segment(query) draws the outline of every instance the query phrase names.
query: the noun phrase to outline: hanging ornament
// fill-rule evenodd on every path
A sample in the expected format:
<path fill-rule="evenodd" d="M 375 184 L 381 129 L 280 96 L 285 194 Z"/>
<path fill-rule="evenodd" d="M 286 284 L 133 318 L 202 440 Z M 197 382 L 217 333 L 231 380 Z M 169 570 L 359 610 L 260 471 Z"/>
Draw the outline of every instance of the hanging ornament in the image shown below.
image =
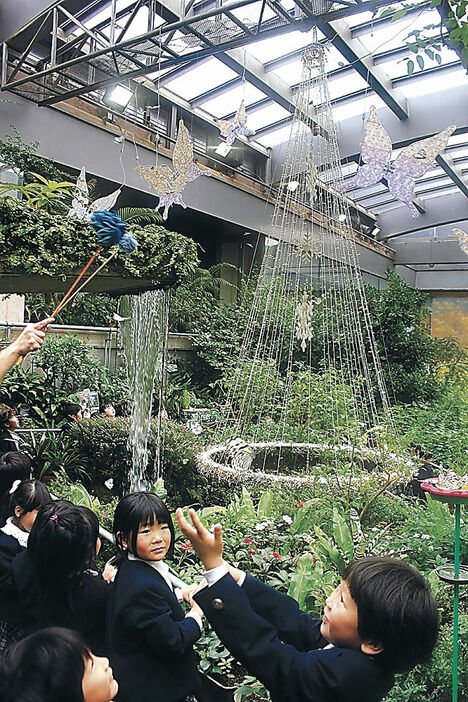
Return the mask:
<path fill-rule="evenodd" d="M 464 253 L 468 255 L 468 233 L 467 233 L 462 230 L 458 228 L 454 228 L 453 231 L 458 240 L 460 247 Z"/>
<path fill-rule="evenodd" d="M 159 198 L 159 202 L 156 208 L 158 210 L 164 208 L 163 219 L 167 219 L 169 208 L 176 204 L 186 208 L 181 195 L 187 184 L 202 175 L 209 176 L 209 172 L 198 167 L 193 161 L 193 148 L 189 133 L 182 120 L 180 120 L 177 138 L 172 157 L 173 168 L 165 165 L 157 166 L 137 166 L 137 170 L 142 178 L 149 183 Z"/>
<path fill-rule="evenodd" d="M 121 187 L 107 196 L 98 199 L 89 204 L 89 192 L 86 180 L 86 175 L 85 166 L 83 166 L 77 180 L 75 189 L 73 193 L 72 206 L 66 216 L 73 216 L 83 220 L 90 220 L 93 214 L 98 211 L 109 210 L 114 206 L 117 199 L 121 192 Z"/>
<path fill-rule="evenodd" d="M 311 208 L 314 209 L 315 193 L 315 188 L 317 180 L 318 175 L 318 171 L 317 167 L 315 163 L 315 158 L 312 150 L 309 155 L 307 160 L 306 173 L 306 189 L 308 193 L 309 197 L 310 203 Z"/>
<path fill-rule="evenodd" d="M 319 302 L 318 298 L 310 297 L 308 291 L 304 289 L 302 301 L 297 304 L 296 311 L 296 336 L 301 342 L 301 348 L 304 353 L 306 349 L 306 342 L 311 340 L 313 338 L 312 317 L 314 306 Z"/>
<path fill-rule="evenodd" d="M 321 242 L 314 240 L 310 231 L 305 231 L 301 237 L 296 239 L 294 242 L 296 246 L 296 252 L 300 257 L 300 258 L 307 263 L 311 262 L 313 256 L 319 256 L 322 251 L 322 246 Z"/>
<path fill-rule="evenodd" d="M 348 182 L 341 186 L 341 190 L 348 190 L 355 187 L 365 187 L 376 184 L 383 178 L 387 179 L 389 192 L 396 198 L 408 206 L 412 217 L 418 217 L 419 213 L 413 202 L 415 180 L 427 172 L 433 165 L 437 155 L 443 151 L 451 134 L 455 131 L 456 126 L 452 125 L 434 136 L 416 142 L 403 149 L 391 164 L 392 146 L 390 137 L 379 121 L 376 108 L 372 106 L 366 125 L 361 154 L 364 164 L 359 167 L 355 176 Z"/>
<path fill-rule="evenodd" d="M 217 120 L 217 125 L 220 131 L 221 136 L 225 139 L 225 143 L 229 146 L 231 146 L 237 137 L 241 135 L 246 137 L 253 136 L 256 132 L 247 126 L 247 118 L 244 101 L 243 99 L 238 109 L 232 122 L 225 120 Z"/>

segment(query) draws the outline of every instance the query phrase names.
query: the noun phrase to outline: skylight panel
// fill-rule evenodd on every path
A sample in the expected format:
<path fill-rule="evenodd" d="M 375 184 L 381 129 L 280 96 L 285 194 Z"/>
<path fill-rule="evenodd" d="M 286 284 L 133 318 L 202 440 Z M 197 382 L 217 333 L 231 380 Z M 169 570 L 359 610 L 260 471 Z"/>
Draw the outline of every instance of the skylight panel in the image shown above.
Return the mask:
<path fill-rule="evenodd" d="M 360 75 L 355 72 L 349 74 L 348 72 L 346 75 L 329 80 L 328 84 L 329 88 L 330 99 L 334 99 L 345 95 L 353 93 L 368 87 L 368 83 Z"/>
<path fill-rule="evenodd" d="M 236 77 L 237 74 L 218 60 L 211 57 L 208 61 L 204 61 L 195 66 L 193 69 L 175 78 L 167 83 L 166 86 L 171 91 L 187 100 L 189 100 Z"/>
<path fill-rule="evenodd" d="M 301 59 L 296 60 L 296 61 L 289 63 L 274 70 L 273 73 L 283 80 L 289 85 L 292 86 L 300 83 L 302 78 L 303 64 Z"/>
<path fill-rule="evenodd" d="M 280 144 L 289 140 L 291 129 L 291 124 L 280 128 L 264 136 L 260 136 L 256 141 L 266 147 L 272 147 Z"/>
<path fill-rule="evenodd" d="M 272 124 L 291 115 L 290 112 L 276 103 L 271 103 L 263 108 L 253 112 L 248 115 L 248 127 L 254 130 L 257 130 L 267 125 Z"/>
<path fill-rule="evenodd" d="M 243 99 L 246 106 L 262 99 L 267 96 L 255 87 L 248 83 L 244 83 L 219 96 L 210 99 L 202 104 L 203 110 L 218 118 L 220 118 L 235 112 Z"/>
<path fill-rule="evenodd" d="M 373 13 L 369 11 L 365 11 L 360 13 L 348 16 L 344 20 L 346 24 L 350 27 L 352 27 L 372 21 Z"/>
<path fill-rule="evenodd" d="M 431 94 L 436 101 L 438 93 L 448 89 L 463 85 L 468 88 L 468 78 L 464 69 L 461 65 L 450 71 L 441 71 L 440 74 L 434 73 L 426 74 L 423 72 L 413 75 L 410 80 L 398 84 L 398 87 L 407 98 L 413 98 L 417 96 Z"/>
<path fill-rule="evenodd" d="M 312 30 L 307 33 L 298 31 L 294 31 L 281 35 L 281 37 L 272 37 L 260 41 L 249 46 L 248 52 L 264 63 L 285 55 L 298 49 L 305 47 L 313 41 Z M 318 31 L 318 39 L 324 36 Z"/>
<path fill-rule="evenodd" d="M 454 149 L 450 149 L 449 153 L 452 158 L 468 158 L 468 145 L 464 145 L 466 146 L 461 146 L 460 148 Z M 466 134 L 465 137 L 466 139 Z"/>
<path fill-rule="evenodd" d="M 374 105 L 377 110 L 384 106 L 384 101 L 371 90 L 367 96 L 350 101 L 332 108 L 333 117 L 336 124 L 342 121 L 360 114 L 367 118 L 371 106 Z"/>

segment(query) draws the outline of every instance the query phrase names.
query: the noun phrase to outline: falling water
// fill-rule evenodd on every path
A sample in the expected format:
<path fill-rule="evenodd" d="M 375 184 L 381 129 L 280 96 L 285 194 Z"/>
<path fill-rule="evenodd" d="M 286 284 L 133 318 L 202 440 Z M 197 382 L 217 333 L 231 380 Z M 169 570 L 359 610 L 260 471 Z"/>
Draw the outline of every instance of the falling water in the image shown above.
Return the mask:
<path fill-rule="evenodd" d="M 150 429 L 152 400 L 155 387 L 161 389 L 163 378 L 168 325 L 168 293 L 158 290 L 136 295 L 124 296 L 121 301 L 120 312 L 125 319 L 121 325 L 121 336 L 127 364 L 127 372 L 132 398 L 132 416 L 129 431 L 128 445 L 132 455 L 132 466 L 129 477 L 131 491 L 147 489 L 155 477 L 159 477 L 160 464 L 159 433 L 158 429 L 157 453 L 152 470 L 148 470 L 148 437 Z"/>

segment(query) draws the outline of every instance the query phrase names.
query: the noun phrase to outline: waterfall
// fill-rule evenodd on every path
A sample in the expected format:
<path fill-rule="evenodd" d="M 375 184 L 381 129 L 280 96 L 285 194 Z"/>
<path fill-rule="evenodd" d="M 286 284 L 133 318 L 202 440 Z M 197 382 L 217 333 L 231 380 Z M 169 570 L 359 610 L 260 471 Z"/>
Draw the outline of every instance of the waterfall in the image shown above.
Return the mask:
<path fill-rule="evenodd" d="M 152 469 L 148 470 L 148 437 L 150 429 L 152 401 L 155 388 L 162 389 L 168 328 L 168 313 L 169 299 L 167 291 L 156 290 L 137 295 L 124 296 L 121 300 L 120 313 L 125 318 L 121 325 L 121 337 L 127 364 L 127 372 L 132 398 L 132 414 L 129 430 L 128 445 L 132 455 L 132 466 L 129 477 L 131 491 L 147 489 L 160 472 L 159 427 L 157 455 Z"/>

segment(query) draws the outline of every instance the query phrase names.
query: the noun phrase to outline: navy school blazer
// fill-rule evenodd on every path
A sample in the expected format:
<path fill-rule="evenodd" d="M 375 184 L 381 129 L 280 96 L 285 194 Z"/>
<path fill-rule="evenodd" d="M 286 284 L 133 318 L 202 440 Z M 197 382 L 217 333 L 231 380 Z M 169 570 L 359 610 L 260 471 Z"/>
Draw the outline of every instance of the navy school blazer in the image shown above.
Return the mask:
<path fill-rule="evenodd" d="M 107 645 L 115 678 L 119 684 L 118 702 L 174 702 L 197 690 L 200 684 L 200 676 L 197 668 L 193 645 L 201 635 L 197 622 L 191 617 L 186 618 L 183 610 L 176 597 L 161 575 L 146 562 L 125 560 L 119 568 L 108 604 L 106 632 Z"/>
<path fill-rule="evenodd" d="M 321 620 L 314 619 L 300 610 L 296 601 L 248 575 L 241 588 L 228 573 L 212 586 L 197 593 L 194 598 L 203 610 L 208 620 L 224 644 L 236 659 L 269 690 L 273 702 L 381 702 L 394 683 L 393 676 L 384 671 L 376 659 L 359 651 L 337 647 L 321 650 L 328 643 L 320 634 Z"/>
<path fill-rule="evenodd" d="M 12 568 L 13 560 L 20 554 L 26 550 L 15 538 L 0 531 L 0 621 L 7 622 L 12 625 L 19 626 L 23 625 L 24 616 L 16 588 L 14 582 Z"/>

